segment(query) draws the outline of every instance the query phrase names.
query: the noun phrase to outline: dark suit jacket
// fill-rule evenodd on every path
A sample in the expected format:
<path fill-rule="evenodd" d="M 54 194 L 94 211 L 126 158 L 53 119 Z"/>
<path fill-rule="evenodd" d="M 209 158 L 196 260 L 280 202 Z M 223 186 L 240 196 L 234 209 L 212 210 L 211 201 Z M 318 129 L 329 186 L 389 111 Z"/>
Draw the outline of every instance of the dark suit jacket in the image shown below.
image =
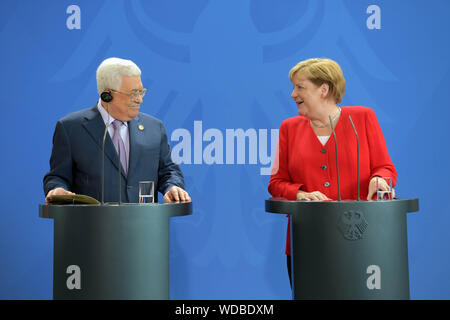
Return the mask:
<path fill-rule="evenodd" d="M 45 196 L 50 190 L 58 187 L 101 200 L 101 188 L 102 142 L 105 129 L 105 125 L 96 104 L 93 108 L 80 111 L 71 114 L 58 121 L 56 127 L 53 138 L 53 147 L 50 162 L 50 170 L 43 179 Z M 142 112 L 137 117 L 128 122 L 130 147 L 128 175 L 121 174 L 122 196 L 122 202 L 138 202 L 139 193 L 138 188 L 139 181 L 154 181 L 156 190 L 163 194 L 168 191 L 171 186 L 177 186 L 184 189 L 184 178 L 178 166 L 172 162 L 166 131 L 161 121 Z M 104 198 L 105 202 L 118 202 L 118 156 L 109 134 L 107 134 L 105 144 L 104 170 L 105 184 Z M 143 125 L 144 130 L 139 130 L 138 125 Z M 155 193 L 155 202 L 158 197 Z"/>

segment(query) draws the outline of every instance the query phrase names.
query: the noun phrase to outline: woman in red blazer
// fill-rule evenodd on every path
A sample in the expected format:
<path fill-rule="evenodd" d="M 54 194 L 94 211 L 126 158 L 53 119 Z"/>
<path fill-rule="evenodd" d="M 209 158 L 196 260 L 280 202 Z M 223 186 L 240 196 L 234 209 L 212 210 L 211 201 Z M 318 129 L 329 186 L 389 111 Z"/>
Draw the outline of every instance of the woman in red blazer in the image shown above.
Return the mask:
<path fill-rule="evenodd" d="M 330 116 L 338 140 L 339 172 L 341 195 L 342 200 L 357 200 L 357 146 L 355 134 L 349 119 L 351 117 L 359 136 L 360 156 L 360 191 L 361 199 L 371 200 L 378 190 L 389 190 L 388 182 L 378 177 L 390 177 L 395 186 L 397 173 L 388 153 L 383 135 L 373 110 L 366 107 L 338 107 L 345 92 L 345 80 L 341 69 L 337 63 L 329 59 L 319 59 L 315 58 L 300 62 L 288 73 L 294 88 L 291 96 L 297 104 L 299 116 L 287 119 L 280 125 L 277 158 L 274 164 L 268 190 L 273 197 L 282 197 L 288 200 L 306 200 L 321 201 L 338 199 L 335 141 L 330 124 Z M 290 219 L 288 225 L 286 251 L 288 262 L 288 270 L 290 278 Z"/>

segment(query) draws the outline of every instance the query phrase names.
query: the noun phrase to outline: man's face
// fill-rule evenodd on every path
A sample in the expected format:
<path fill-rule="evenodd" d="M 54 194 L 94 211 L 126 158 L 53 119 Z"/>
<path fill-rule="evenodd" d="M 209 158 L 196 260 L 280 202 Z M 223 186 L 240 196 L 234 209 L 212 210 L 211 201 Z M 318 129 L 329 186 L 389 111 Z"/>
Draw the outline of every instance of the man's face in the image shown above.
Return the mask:
<path fill-rule="evenodd" d="M 112 91 L 111 94 L 113 96 L 113 100 L 109 103 L 108 107 L 108 111 L 115 119 L 120 120 L 125 122 L 129 121 L 137 116 L 139 111 L 140 105 L 143 101 L 142 95 L 138 95 L 134 98 L 130 97 L 131 93 L 142 91 L 143 87 L 140 76 L 122 76 L 122 85 L 119 92 Z"/>

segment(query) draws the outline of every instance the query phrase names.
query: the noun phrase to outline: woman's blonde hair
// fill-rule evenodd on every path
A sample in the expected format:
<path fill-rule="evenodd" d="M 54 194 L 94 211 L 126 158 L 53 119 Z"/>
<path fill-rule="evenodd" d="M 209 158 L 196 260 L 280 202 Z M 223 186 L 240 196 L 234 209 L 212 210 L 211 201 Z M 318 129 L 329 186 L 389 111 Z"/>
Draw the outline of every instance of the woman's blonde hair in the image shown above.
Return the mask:
<path fill-rule="evenodd" d="M 329 85 L 329 91 L 328 96 L 334 98 L 336 103 L 340 103 L 345 93 L 345 80 L 340 66 L 333 60 L 325 58 L 312 58 L 300 62 L 290 70 L 289 77 L 291 81 L 296 73 L 299 72 L 316 85 L 320 86 L 325 83 Z"/>

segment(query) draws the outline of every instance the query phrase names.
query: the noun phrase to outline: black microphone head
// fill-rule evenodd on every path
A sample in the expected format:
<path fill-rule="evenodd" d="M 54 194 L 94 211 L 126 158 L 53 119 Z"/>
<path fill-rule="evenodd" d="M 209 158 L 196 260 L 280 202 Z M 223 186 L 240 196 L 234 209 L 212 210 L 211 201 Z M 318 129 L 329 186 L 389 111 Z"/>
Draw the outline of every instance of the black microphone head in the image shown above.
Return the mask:
<path fill-rule="evenodd" d="M 110 92 L 104 91 L 106 92 L 102 92 L 100 96 L 101 100 L 107 103 L 111 102 L 113 99 L 113 97 Z"/>

